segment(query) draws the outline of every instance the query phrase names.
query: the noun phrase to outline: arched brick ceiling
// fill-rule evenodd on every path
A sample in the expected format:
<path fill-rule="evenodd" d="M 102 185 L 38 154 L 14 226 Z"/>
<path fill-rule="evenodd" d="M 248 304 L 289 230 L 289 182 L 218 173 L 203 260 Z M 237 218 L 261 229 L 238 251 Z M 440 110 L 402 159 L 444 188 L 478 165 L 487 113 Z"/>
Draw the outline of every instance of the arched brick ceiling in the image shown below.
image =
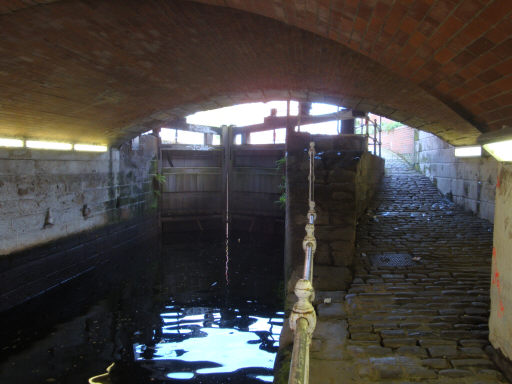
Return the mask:
<path fill-rule="evenodd" d="M 482 131 L 499 129 L 504 124 L 512 124 L 512 1 L 508 0 L 290 0 L 193 0 L 198 2 L 235 8 L 269 17 L 331 39 L 375 60 L 402 77 L 410 80 L 446 103 Z"/>
<path fill-rule="evenodd" d="M 270 2 L 265 0 L 232 2 L 208 1 L 247 8 L 248 12 L 181 1 L 155 0 L 63 1 L 26 7 L 27 1 L 0 1 L 0 135 L 17 135 L 87 141 L 119 143 L 141 132 L 197 110 L 214 108 L 242 102 L 288 98 L 340 103 L 346 106 L 374 112 L 435 133 L 455 144 L 471 143 L 481 130 L 496 128 L 511 121 L 510 100 L 510 68 L 505 60 L 511 56 L 510 38 L 501 36 L 510 32 L 509 10 L 502 10 L 499 22 L 485 24 L 486 53 L 498 58 L 477 73 L 475 69 L 485 65 L 477 59 L 472 61 L 452 58 L 437 66 L 426 63 L 416 72 L 412 68 L 416 54 L 435 37 L 444 24 L 429 31 L 420 23 L 405 39 L 400 31 L 408 25 L 408 10 L 389 28 L 387 23 L 396 18 L 393 5 L 382 18 L 377 15 L 387 2 L 381 1 L 367 10 L 368 0 L 356 7 L 349 39 L 345 41 L 348 14 L 354 7 L 332 0 L 326 17 L 321 1 Z M 419 74 L 429 70 L 445 84 L 454 76 L 460 78 L 459 86 L 471 90 L 465 97 L 454 98 L 428 85 L 431 77 L 422 80 Z M 376 28 L 369 24 L 368 32 L 360 33 L 362 15 L 367 15 L 370 10 L 370 20 L 379 19 Z M 412 44 L 417 48 L 405 64 L 397 64 L 407 56 L 396 54 L 398 48 L 405 50 Z M 464 46 L 458 42 L 462 52 L 474 52 L 472 41 Z M 455 66 L 458 59 L 457 71 L 447 74 L 444 69 Z M 412 3 L 413 15 L 419 15 L 417 1 Z M 421 23 L 434 24 L 429 17 L 430 10 Z M 491 70 L 500 75 L 495 80 L 487 73 Z M 468 20 L 483 12 L 466 13 Z M 435 7 L 444 4 L 445 0 L 437 0 Z M 376 36 L 369 31 L 382 30 Z M 438 58 L 437 50 L 429 54 Z"/>

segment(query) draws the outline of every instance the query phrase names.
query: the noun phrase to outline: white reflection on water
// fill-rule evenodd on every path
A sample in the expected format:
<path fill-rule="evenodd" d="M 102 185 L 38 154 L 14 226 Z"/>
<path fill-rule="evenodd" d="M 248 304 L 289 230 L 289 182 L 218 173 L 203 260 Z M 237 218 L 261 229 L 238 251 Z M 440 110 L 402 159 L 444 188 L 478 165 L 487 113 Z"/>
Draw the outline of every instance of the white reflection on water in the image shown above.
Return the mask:
<path fill-rule="evenodd" d="M 173 372 L 167 374 L 167 377 L 173 379 L 180 379 L 185 380 L 190 379 L 194 377 L 194 373 L 184 372 Z"/>
<path fill-rule="evenodd" d="M 212 362 L 219 366 L 211 367 L 201 367 L 189 372 L 172 372 L 167 375 L 171 378 L 184 379 L 193 378 L 195 374 L 206 374 L 229 373 L 245 368 L 255 368 L 272 370 L 274 363 L 283 321 L 283 313 L 277 314 L 272 318 L 246 315 L 234 309 L 229 311 L 202 307 L 184 308 L 179 312 L 168 312 L 161 315 L 164 325 L 162 329 L 162 340 L 156 340 L 151 360 L 175 360 L 187 362 Z M 147 360 L 142 356 L 147 347 L 141 344 L 134 344 L 135 360 Z M 251 373 L 251 377 L 266 382 L 272 382 L 274 376 L 266 375 Z"/>

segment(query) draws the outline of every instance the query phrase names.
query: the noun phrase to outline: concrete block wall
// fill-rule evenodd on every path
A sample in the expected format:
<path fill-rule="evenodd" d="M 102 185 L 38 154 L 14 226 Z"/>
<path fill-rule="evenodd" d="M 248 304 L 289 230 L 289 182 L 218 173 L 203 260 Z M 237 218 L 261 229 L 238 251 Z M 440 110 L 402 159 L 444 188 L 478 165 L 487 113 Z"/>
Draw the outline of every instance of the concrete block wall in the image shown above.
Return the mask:
<path fill-rule="evenodd" d="M 150 168 L 152 160 L 156 154 L 156 138 L 151 136 L 142 136 L 144 147 L 137 151 L 131 151 L 128 146 L 123 146 L 120 150 L 114 149 L 104 153 L 86 153 L 23 149 L 0 149 L 0 255 L 5 255 L 54 240 L 125 219 L 131 218 L 144 212 L 152 199 Z M 55 225 L 45 226 L 45 219 L 49 209 Z M 84 207 L 91 212 L 87 215 L 83 215 Z"/>
<path fill-rule="evenodd" d="M 455 158 L 454 153 L 454 147 L 430 133 L 419 131 L 415 146 L 415 162 L 418 169 L 433 181 L 441 192 L 447 195 L 457 204 L 474 213 L 478 216 L 493 222 L 494 218 L 494 206 L 498 164 L 492 157 L 470 158 Z"/>
<path fill-rule="evenodd" d="M 156 169 L 157 138 L 150 136 L 142 136 L 139 150 L 132 151 L 129 144 L 105 153 L 85 153 L 22 149 L 0 149 L 0 282 L 0 310 L 14 306 L 93 267 L 112 250 L 118 249 L 124 244 L 150 234 L 155 235 L 158 229 L 157 198 L 154 192 L 153 175 Z M 44 225 L 49 209 L 54 225 Z"/>
<path fill-rule="evenodd" d="M 490 331 L 489 339 L 494 348 L 501 352 L 508 361 L 508 372 L 512 374 L 512 326 L 512 209 L 512 164 L 500 164 L 496 192 L 496 212 L 494 225 L 492 263 L 491 294 L 491 311 L 489 323 Z"/>

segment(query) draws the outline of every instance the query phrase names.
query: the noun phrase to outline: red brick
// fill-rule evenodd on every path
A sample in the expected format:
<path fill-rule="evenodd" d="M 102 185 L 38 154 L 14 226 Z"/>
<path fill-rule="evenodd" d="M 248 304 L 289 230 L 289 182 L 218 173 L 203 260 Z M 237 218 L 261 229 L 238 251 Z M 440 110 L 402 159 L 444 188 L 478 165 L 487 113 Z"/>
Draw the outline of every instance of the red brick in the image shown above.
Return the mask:
<path fill-rule="evenodd" d="M 503 88 L 503 78 L 512 72 L 512 23 L 511 18 L 512 0 L 295 0 L 197 0 L 209 5 L 202 10 L 203 20 L 213 23 L 212 17 L 217 13 L 229 14 L 231 7 L 243 11 L 236 14 L 240 20 L 260 17 L 251 14 L 265 15 L 283 23 L 282 28 L 293 34 L 296 27 L 312 32 L 316 37 L 310 37 L 319 47 L 327 44 L 326 52 L 333 52 L 335 45 L 329 46 L 321 37 L 348 44 L 351 49 L 374 59 L 382 66 L 378 76 L 387 76 L 385 70 L 393 69 L 402 77 L 413 77 L 412 83 L 436 87 L 436 92 L 446 92 L 449 86 L 456 96 L 464 95 L 463 100 L 474 100 L 468 96 L 483 86 L 485 95 L 496 98 L 493 103 L 502 103 L 507 101 L 497 97 L 512 88 Z M 250 30 L 236 27 L 241 22 L 232 15 L 225 20 L 233 23 L 234 30 L 244 31 L 237 36 L 224 36 L 224 41 L 208 39 L 208 34 L 197 37 L 197 50 L 204 38 L 223 52 L 230 52 L 234 59 L 228 64 L 219 64 L 216 60 L 202 66 L 191 58 L 186 64 L 172 65 L 180 75 L 189 80 L 204 72 L 221 83 L 230 84 L 228 88 L 234 93 L 240 80 L 230 81 L 237 73 L 246 74 L 249 83 L 253 89 L 266 86 L 284 87 L 285 81 L 262 74 L 271 46 L 260 47 L 257 36 L 252 44 L 238 47 L 240 52 L 228 48 L 228 44 L 237 45 L 243 34 L 254 33 Z M 116 39 L 120 47 L 125 42 L 121 36 L 131 28 L 137 29 L 139 23 L 147 28 L 152 24 L 147 20 L 158 19 L 158 10 L 149 11 L 148 2 L 135 2 L 138 8 L 148 13 L 146 18 L 118 29 Z M 192 57 L 186 41 L 177 36 L 186 36 L 186 22 L 194 19 L 184 18 L 172 37 L 169 33 L 167 44 Z M 172 10 L 198 7 L 193 2 L 170 2 L 163 0 L 150 0 L 168 13 L 167 18 L 172 19 Z M 29 26 L 20 23 L 20 36 L 24 42 L 32 39 L 31 32 L 38 23 L 45 19 L 40 12 L 35 12 Z M 320 62 L 307 68 L 304 82 L 317 89 L 329 89 L 325 84 L 312 85 L 319 79 Z M 56 33 L 46 38 L 81 53 L 71 42 L 73 33 L 79 34 L 81 27 L 76 27 L 71 34 L 61 37 Z M 40 73 L 46 73 L 52 69 L 44 66 L 33 72 L 27 63 L 18 69 L 28 74 L 23 81 L 30 82 Z M 97 43 L 99 51 L 113 48 L 105 44 L 111 37 L 107 36 L 95 42 L 91 37 L 84 37 L 84 42 L 93 46 Z M 14 6 L 30 6 L 29 1 L 0 0 L 0 9 L 10 9 Z M 72 4 L 87 4 L 87 0 L 76 0 L 72 2 L 61 2 L 51 17 L 60 18 L 59 13 Z M 294 65 L 279 60 L 289 54 L 281 49 L 269 55 L 285 69 Z M 12 43 L 2 41 L 2 54 L 16 57 L 21 55 L 18 49 L 11 52 Z M 478 119 L 479 103 L 464 104 L 460 105 Z M 122 2 L 97 2 L 108 9 L 125 9 Z M 138 61 L 128 52 L 126 57 L 134 62 L 126 67 L 130 71 L 140 67 Z M 1 31 L 12 28 L 9 15 L 2 19 Z M 204 89 L 204 94 L 216 95 L 219 87 L 210 85 Z M 324 70 L 342 77 L 346 70 L 335 71 L 326 64 Z M 294 60 L 303 60 L 299 53 L 295 53 L 292 45 L 289 52 L 294 52 Z M 95 61 L 93 53 L 83 55 L 90 63 Z M 61 58 L 54 63 L 60 68 L 68 61 Z M 214 66 L 229 68 L 229 73 L 220 73 Z M 191 94 L 182 99 L 195 100 L 200 96 Z M 355 75 L 366 68 L 351 68 Z M 443 100 L 450 104 L 449 94 L 445 94 Z M 153 63 L 155 75 L 160 63 Z M 31 7 L 51 10 L 51 6 Z M 219 25 L 226 22 L 221 18 L 216 18 Z M 491 82 L 495 87 L 485 87 L 486 82 Z M 75 99 L 80 100 L 79 92 L 75 90 Z M 52 50 L 48 47 L 43 50 L 43 55 Z M 155 104 L 155 108 L 166 103 L 162 101 Z M 214 32 L 218 25 L 209 26 Z M 206 30 L 193 24 L 192 28 Z M 173 61 L 162 54 L 168 63 Z M 360 82 L 365 84 L 366 78 L 362 77 Z M 131 121 L 130 115 L 122 121 Z M 122 19 L 123 11 L 116 17 Z M 61 89 L 73 89 L 62 85 Z M 122 74 L 127 79 L 129 74 Z"/>
<path fill-rule="evenodd" d="M 448 75 L 448 76 L 453 74 L 457 72 L 460 68 L 452 62 L 451 61 L 447 61 L 441 68 L 443 74 Z"/>
<path fill-rule="evenodd" d="M 477 77 L 482 81 L 490 83 L 502 77 L 499 73 L 492 69 L 478 75 Z"/>
<path fill-rule="evenodd" d="M 465 98 L 460 99 L 460 101 L 462 101 L 467 105 L 475 106 L 485 100 L 485 98 L 477 92 L 473 93 L 464 97 Z"/>
<path fill-rule="evenodd" d="M 510 118 L 511 115 L 512 117 L 512 106 L 503 106 L 505 107 L 498 108 L 488 112 L 481 114 L 481 117 L 491 122 L 495 121 L 499 121 L 501 120 Z"/>
<path fill-rule="evenodd" d="M 418 29 L 421 33 L 427 37 L 430 37 L 438 27 L 441 23 L 437 21 L 436 20 L 429 16 L 427 16 L 419 26 Z"/>
<path fill-rule="evenodd" d="M 486 82 L 477 78 L 474 78 L 466 82 L 468 88 L 473 90 L 477 90 L 481 88 L 487 84 Z"/>
<path fill-rule="evenodd" d="M 431 6 L 432 6 L 433 0 L 426 1 L 424 0 L 419 0 L 412 4 L 409 8 L 409 15 L 417 21 L 420 22 L 428 12 Z"/>
<path fill-rule="evenodd" d="M 482 109 L 486 111 L 490 111 L 496 109 L 500 107 L 500 104 L 496 103 L 497 102 L 492 99 L 487 99 L 487 100 L 479 104 L 479 105 Z"/>
<path fill-rule="evenodd" d="M 403 17 L 406 13 L 407 9 L 399 3 L 395 3 L 395 4 L 392 8 L 385 25 L 384 30 L 391 34 L 395 33 L 399 26 L 399 24 Z"/>
<path fill-rule="evenodd" d="M 483 21 L 479 18 L 477 18 L 472 21 L 462 32 L 462 34 L 466 37 L 468 41 L 473 41 L 485 33 L 489 26 L 488 24 Z"/>
<path fill-rule="evenodd" d="M 357 17 L 364 19 L 367 22 L 369 22 L 373 12 L 373 6 L 367 2 L 360 2 Z"/>
<path fill-rule="evenodd" d="M 450 39 L 457 32 L 462 29 L 465 23 L 452 16 L 443 23 L 432 38 L 434 39 L 438 39 L 444 42 Z"/>
<path fill-rule="evenodd" d="M 490 98 L 494 96 L 498 93 L 499 93 L 499 89 L 496 86 L 497 82 L 493 84 L 488 84 L 484 87 L 480 89 L 479 89 L 478 93 L 479 91 L 481 95 L 486 98 Z"/>
<path fill-rule="evenodd" d="M 429 13 L 430 17 L 437 21 L 439 24 L 443 22 L 446 18 L 452 11 L 455 7 L 457 3 L 450 1 L 441 1 L 443 2 L 438 2 L 434 8 L 433 6 Z"/>
<path fill-rule="evenodd" d="M 359 32 L 364 32 L 366 29 L 367 25 L 366 21 L 358 17 L 357 17 L 354 24 L 354 25 L 353 29 Z"/>
<path fill-rule="evenodd" d="M 484 37 L 480 37 L 466 48 L 466 49 L 476 55 L 481 55 L 489 50 L 494 46 L 493 43 Z"/>
<path fill-rule="evenodd" d="M 411 45 L 410 46 L 410 41 L 409 43 L 405 45 L 400 54 L 402 56 L 408 59 L 409 58 L 416 52 L 417 48 Z"/>
<path fill-rule="evenodd" d="M 400 26 L 400 30 L 402 30 L 404 32 L 409 34 L 413 32 L 417 27 L 419 23 L 415 20 L 412 18 L 408 16 L 406 16 L 403 20 L 401 25 Z"/>
<path fill-rule="evenodd" d="M 426 61 L 417 56 L 413 56 L 415 57 L 412 57 L 407 65 L 407 72 L 409 72 L 411 74 L 419 69 L 425 62 Z"/>
<path fill-rule="evenodd" d="M 462 76 L 467 79 L 469 79 L 473 78 L 481 72 L 479 70 L 475 71 L 473 68 L 475 67 L 470 65 L 469 65 L 460 70 L 459 73 Z"/>
<path fill-rule="evenodd" d="M 357 10 L 359 4 L 359 0 L 345 0 L 344 6 L 343 8 L 343 12 L 348 15 L 354 17 L 356 16 Z"/>
<path fill-rule="evenodd" d="M 420 83 L 424 81 L 430 76 L 430 72 L 424 69 L 420 68 L 412 77 L 412 78 L 415 82 Z"/>
<path fill-rule="evenodd" d="M 508 58 L 510 59 L 505 60 L 494 67 L 494 70 L 502 75 L 507 76 L 512 74 L 512 58 Z"/>
<path fill-rule="evenodd" d="M 503 42 L 496 47 L 491 51 L 501 58 L 508 58 L 512 56 L 512 38 L 509 38 L 509 39 Z"/>
<path fill-rule="evenodd" d="M 452 59 L 452 62 L 461 67 L 462 67 L 468 64 L 476 58 L 476 57 L 477 56 L 470 52 L 466 51 L 462 51 L 462 52 Z"/>
<path fill-rule="evenodd" d="M 399 29 L 395 35 L 394 40 L 397 44 L 398 45 L 402 47 L 405 45 L 408 40 L 410 36 L 410 35 L 400 30 Z"/>
<path fill-rule="evenodd" d="M 383 1 L 379 1 L 376 6 L 374 10 L 374 12 L 373 19 L 382 20 L 386 17 L 390 9 L 390 6 L 384 2 Z"/>
<path fill-rule="evenodd" d="M 505 105 L 512 105 L 512 93 L 509 92 L 509 93 L 501 95 L 491 99 L 488 99 L 480 104 L 481 107 L 486 110 L 492 110 L 500 108 Z"/>
<path fill-rule="evenodd" d="M 461 98 L 465 95 L 469 93 L 467 90 L 462 87 L 458 87 L 453 89 L 449 92 L 449 96 L 454 99 L 456 100 Z"/>
<path fill-rule="evenodd" d="M 473 61 L 473 64 L 480 68 L 481 70 L 485 70 L 491 67 L 497 63 L 500 62 L 501 59 L 496 55 L 492 52 L 488 52 L 483 55 L 479 56 L 476 60 Z"/>
<path fill-rule="evenodd" d="M 508 19 L 503 20 L 493 28 L 492 28 L 486 32 L 485 37 L 493 43 L 498 44 L 505 40 L 509 38 L 510 34 L 510 31 L 512 31 L 512 20 Z"/>
<path fill-rule="evenodd" d="M 440 63 L 444 63 L 448 61 L 453 58 L 456 54 L 455 52 L 447 48 L 443 48 L 434 56 L 435 60 L 439 62 Z"/>
<path fill-rule="evenodd" d="M 436 87 L 437 90 L 442 93 L 446 93 L 452 88 L 450 84 L 449 83 L 445 81 L 441 81 Z"/>
<path fill-rule="evenodd" d="M 482 7 L 481 3 L 477 0 L 463 0 L 454 12 L 454 16 L 460 20 L 464 22 L 471 19 L 476 14 L 480 11 Z"/>
<path fill-rule="evenodd" d="M 421 34 L 423 33 L 415 32 L 411 37 L 408 43 L 415 47 L 417 47 L 423 43 L 426 39 L 425 35 Z"/>
<path fill-rule="evenodd" d="M 479 19 L 482 19 L 490 25 L 492 25 L 499 21 L 508 15 L 512 12 L 512 1 L 507 1 L 495 0 L 483 11 L 481 15 L 479 15 Z"/>

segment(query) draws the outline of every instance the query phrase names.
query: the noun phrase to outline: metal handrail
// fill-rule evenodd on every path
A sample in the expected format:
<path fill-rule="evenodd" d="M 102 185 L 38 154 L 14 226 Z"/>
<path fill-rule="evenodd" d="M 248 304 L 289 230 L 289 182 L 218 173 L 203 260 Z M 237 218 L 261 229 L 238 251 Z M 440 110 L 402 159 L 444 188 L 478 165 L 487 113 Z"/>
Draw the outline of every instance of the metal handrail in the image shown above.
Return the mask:
<path fill-rule="evenodd" d="M 366 136 L 369 145 L 373 145 L 373 155 L 377 156 L 382 157 L 382 125 L 381 121 L 382 120 L 381 116 L 379 124 L 375 118 L 372 122 L 368 117 L 361 121 L 361 125 L 360 127 L 361 131 L 361 135 Z M 373 126 L 373 135 L 370 135 L 369 128 L 369 123 L 371 122 Z M 378 156 L 377 153 L 377 146 L 378 148 Z"/>
<path fill-rule="evenodd" d="M 294 305 L 290 317 L 290 327 L 294 333 L 294 340 L 288 384 L 307 384 L 309 381 L 309 348 L 314 330 L 316 325 L 316 314 L 312 302 L 314 300 L 313 279 L 313 262 L 317 244 L 314 234 L 314 223 L 316 219 L 316 215 L 314 197 L 314 169 L 315 147 L 314 142 L 311 142 L 309 152 L 309 210 L 307 214 L 306 235 L 303 241 L 303 247 L 305 254 L 303 277 L 297 281 L 295 288 L 295 293 L 299 300 Z"/>

